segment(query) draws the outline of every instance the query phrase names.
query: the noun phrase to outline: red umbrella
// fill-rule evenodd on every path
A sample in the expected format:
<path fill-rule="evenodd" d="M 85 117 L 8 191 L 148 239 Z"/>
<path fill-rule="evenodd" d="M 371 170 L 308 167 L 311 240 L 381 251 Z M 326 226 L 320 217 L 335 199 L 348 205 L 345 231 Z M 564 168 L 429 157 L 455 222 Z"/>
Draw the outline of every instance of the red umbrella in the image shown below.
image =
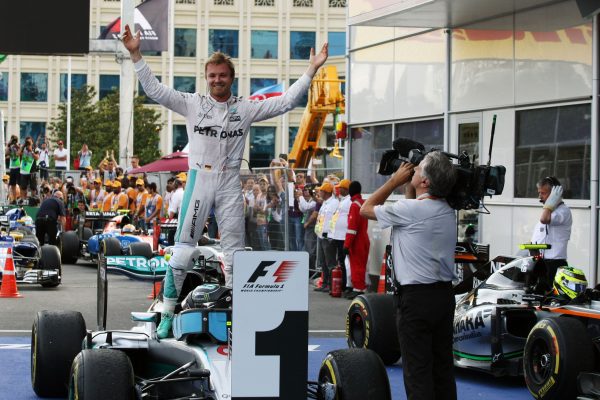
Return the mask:
<path fill-rule="evenodd" d="M 188 171 L 188 153 L 182 152 L 177 152 L 164 156 L 160 159 L 145 165 L 132 170 L 127 173 L 131 174 L 157 172 L 175 172 Z"/>

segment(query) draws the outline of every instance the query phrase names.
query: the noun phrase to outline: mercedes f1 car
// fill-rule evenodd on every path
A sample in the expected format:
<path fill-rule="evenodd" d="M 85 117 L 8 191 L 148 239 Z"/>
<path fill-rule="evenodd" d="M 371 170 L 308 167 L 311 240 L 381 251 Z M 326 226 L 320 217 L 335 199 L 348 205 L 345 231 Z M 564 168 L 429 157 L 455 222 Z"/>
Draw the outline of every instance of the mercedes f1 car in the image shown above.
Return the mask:
<path fill-rule="evenodd" d="M 101 252 L 98 271 L 98 331 L 88 331 L 81 313 L 74 311 L 40 311 L 35 318 L 32 331 L 31 360 L 31 378 L 33 389 L 38 396 L 92 399 L 218 399 L 231 398 L 234 394 L 232 372 L 236 358 L 232 354 L 232 323 L 232 290 L 218 284 L 219 274 L 207 270 L 187 275 L 204 282 L 194 288 L 185 284 L 182 293 L 183 300 L 173 322 L 173 338 L 158 340 L 155 330 L 160 317 L 156 301 L 148 312 L 132 313 L 132 320 L 137 324 L 130 330 L 106 330 L 107 278 L 106 260 Z M 312 398 L 327 400 L 391 400 L 390 387 L 384 365 L 374 352 L 362 349 L 343 349 L 329 353 L 322 364 L 318 382 L 303 383 L 305 390 L 281 397 L 289 400 Z M 294 353 L 280 354 L 274 349 L 270 349 L 269 358 L 280 357 L 282 363 L 299 363 L 303 358 Z M 281 377 L 264 376 L 260 378 L 281 389 L 288 381 L 285 369 L 280 368 Z M 259 377 L 264 370 L 258 368 L 244 372 L 245 376 Z M 299 366 L 300 370 L 307 371 L 307 356 L 304 352 L 304 365 Z"/>
<path fill-rule="evenodd" d="M 55 246 L 51 245 L 46 245 L 40 246 L 39 242 L 35 234 L 35 227 L 32 218 L 21 208 L 14 208 L 7 211 L 4 215 L 0 216 L 0 229 L 3 235 L 7 235 L 12 237 L 12 255 L 14 264 L 16 280 L 18 284 L 39 284 L 43 287 L 49 288 L 60 285 L 62 277 L 62 267 L 59 249 Z M 4 267 L 4 263 L 0 263 L 0 282 Z"/>

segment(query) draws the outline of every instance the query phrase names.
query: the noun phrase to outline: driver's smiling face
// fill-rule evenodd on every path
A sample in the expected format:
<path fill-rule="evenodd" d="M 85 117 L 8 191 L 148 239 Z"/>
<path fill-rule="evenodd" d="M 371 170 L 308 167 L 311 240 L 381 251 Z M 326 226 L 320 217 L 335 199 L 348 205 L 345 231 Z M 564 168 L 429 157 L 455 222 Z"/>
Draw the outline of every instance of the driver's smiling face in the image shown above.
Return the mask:
<path fill-rule="evenodd" d="M 209 88 L 211 96 L 218 101 L 225 101 L 231 96 L 231 87 L 233 83 L 233 78 L 229 67 L 224 63 L 222 64 L 208 64 L 206 68 L 206 78 Z"/>

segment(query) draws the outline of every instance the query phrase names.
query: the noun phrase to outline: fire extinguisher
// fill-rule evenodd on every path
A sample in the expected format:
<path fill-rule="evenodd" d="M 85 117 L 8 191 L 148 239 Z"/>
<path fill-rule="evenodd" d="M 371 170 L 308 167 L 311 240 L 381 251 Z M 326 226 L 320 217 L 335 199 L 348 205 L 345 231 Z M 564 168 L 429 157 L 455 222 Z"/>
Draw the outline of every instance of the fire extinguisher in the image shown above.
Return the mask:
<path fill-rule="evenodd" d="M 338 264 L 331 272 L 331 296 L 334 297 L 341 297 L 342 293 L 342 271 L 340 265 Z"/>

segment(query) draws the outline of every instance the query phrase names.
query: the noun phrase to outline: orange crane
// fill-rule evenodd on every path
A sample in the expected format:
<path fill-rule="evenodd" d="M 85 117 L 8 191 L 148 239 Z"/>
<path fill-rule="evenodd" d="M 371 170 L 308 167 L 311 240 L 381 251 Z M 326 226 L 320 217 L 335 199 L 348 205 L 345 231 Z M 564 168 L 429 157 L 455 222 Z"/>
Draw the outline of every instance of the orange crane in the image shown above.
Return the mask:
<path fill-rule="evenodd" d="M 317 149 L 319 141 L 323 128 L 328 113 L 333 113 L 334 117 L 345 112 L 345 100 L 341 90 L 341 81 L 338 77 L 336 66 L 326 66 L 321 68 L 313 79 L 309 91 L 307 106 L 304 111 L 292 149 L 288 156 L 290 164 L 295 168 L 307 168 Z"/>

